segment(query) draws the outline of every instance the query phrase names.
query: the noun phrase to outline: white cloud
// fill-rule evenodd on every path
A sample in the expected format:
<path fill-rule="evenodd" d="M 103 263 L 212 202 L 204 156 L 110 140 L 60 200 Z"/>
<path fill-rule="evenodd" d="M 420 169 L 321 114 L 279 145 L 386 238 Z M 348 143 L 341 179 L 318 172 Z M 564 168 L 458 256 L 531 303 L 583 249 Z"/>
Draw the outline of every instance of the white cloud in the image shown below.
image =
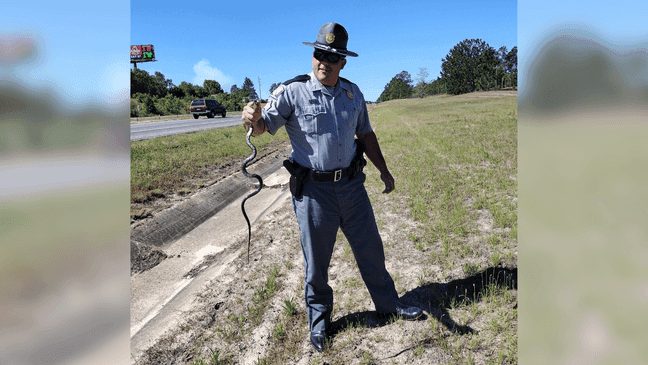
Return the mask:
<path fill-rule="evenodd" d="M 218 81 L 222 88 L 226 87 L 224 85 L 231 83 L 231 78 L 216 68 L 210 66 L 210 62 L 206 59 L 203 59 L 193 66 L 193 69 L 196 75 L 193 80 L 191 84 L 198 85 L 203 85 L 204 80 L 213 80 Z"/>

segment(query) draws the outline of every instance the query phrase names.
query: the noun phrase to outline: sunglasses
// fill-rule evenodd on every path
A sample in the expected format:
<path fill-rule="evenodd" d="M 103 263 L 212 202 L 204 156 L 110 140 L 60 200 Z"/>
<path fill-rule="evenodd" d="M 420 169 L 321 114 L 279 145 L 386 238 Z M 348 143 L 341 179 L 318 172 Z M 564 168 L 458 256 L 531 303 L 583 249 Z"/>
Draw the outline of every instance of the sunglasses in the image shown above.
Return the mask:
<path fill-rule="evenodd" d="M 329 62 L 335 64 L 333 63 L 337 63 L 340 59 L 344 58 L 344 56 L 334 53 L 324 51 L 320 50 L 315 50 L 313 55 L 317 60 L 321 62 L 325 59 Z"/>

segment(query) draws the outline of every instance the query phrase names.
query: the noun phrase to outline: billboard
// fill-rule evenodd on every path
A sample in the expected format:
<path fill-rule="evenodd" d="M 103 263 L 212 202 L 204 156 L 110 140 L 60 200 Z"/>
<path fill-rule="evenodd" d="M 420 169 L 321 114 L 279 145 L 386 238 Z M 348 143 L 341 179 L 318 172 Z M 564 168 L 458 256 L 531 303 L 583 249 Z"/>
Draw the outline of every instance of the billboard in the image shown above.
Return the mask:
<path fill-rule="evenodd" d="M 132 63 L 141 62 L 146 62 L 155 61 L 155 54 L 153 45 L 150 44 L 146 45 L 131 45 L 131 54 L 130 58 Z"/>

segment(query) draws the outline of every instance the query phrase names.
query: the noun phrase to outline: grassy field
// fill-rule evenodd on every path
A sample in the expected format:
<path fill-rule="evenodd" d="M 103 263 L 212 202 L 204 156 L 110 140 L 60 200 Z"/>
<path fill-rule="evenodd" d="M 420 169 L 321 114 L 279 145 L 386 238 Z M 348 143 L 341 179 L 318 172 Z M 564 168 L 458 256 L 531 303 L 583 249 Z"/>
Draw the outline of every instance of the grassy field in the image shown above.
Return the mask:
<path fill-rule="evenodd" d="M 263 261 L 247 271 L 243 266 L 232 269 L 237 278 L 230 287 L 215 287 L 204 293 L 206 311 L 199 311 L 196 318 L 212 315 L 214 323 L 190 319 L 181 329 L 165 338 L 149 354 L 148 361 L 176 358 L 175 363 L 200 364 L 236 364 L 249 362 L 251 349 L 263 348 L 263 356 L 253 358 L 256 364 L 517 364 L 517 98 L 515 93 L 475 93 L 461 96 L 437 96 L 421 99 L 395 100 L 372 106 L 370 118 L 386 160 L 396 182 L 396 190 L 388 195 L 380 194 L 384 187 L 375 168 L 369 162 L 366 185 L 385 247 L 388 268 L 401 298 L 424 307 L 427 316 L 421 321 L 407 322 L 392 320 L 370 327 L 372 304 L 345 238 L 339 234 L 331 265 L 330 285 L 334 288 L 333 318 L 336 324 L 332 347 L 323 353 L 313 352 L 307 339 L 308 333 L 303 296 L 303 272 L 298 230 L 290 207 L 285 207 L 281 217 L 270 217 L 267 226 L 258 226 L 256 240 L 269 239 L 263 245 L 277 247 L 263 253 Z M 190 144 L 225 138 L 217 135 L 201 138 L 197 133 L 195 139 L 178 142 L 176 137 L 156 142 L 159 148 L 169 152 L 148 153 L 159 161 L 185 161 L 197 153 Z M 243 132 L 241 127 L 234 144 L 237 152 L 213 154 L 224 157 L 249 154 L 249 149 L 241 143 Z M 268 141 L 259 138 L 259 145 Z"/>
<path fill-rule="evenodd" d="M 479 98 L 468 96 L 440 97 L 396 101 L 375 108 L 372 113 L 371 121 L 398 187 L 399 193 L 405 196 L 413 219 L 423 224 L 416 240 L 420 249 L 441 242 L 444 252 L 435 259 L 439 262 L 453 254 L 460 259 L 473 255 L 480 250 L 479 243 L 466 239 L 479 233 L 480 220 L 491 215 L 494 221 L 493 234 L 488 237 L 488 244 L 493 247 L 503 247 L 490 259 L 493 266 L 516 257 L 517 243 L 517 97 Z M 367 184 L 381 184 L 376 175 L 372 175 Z"/>

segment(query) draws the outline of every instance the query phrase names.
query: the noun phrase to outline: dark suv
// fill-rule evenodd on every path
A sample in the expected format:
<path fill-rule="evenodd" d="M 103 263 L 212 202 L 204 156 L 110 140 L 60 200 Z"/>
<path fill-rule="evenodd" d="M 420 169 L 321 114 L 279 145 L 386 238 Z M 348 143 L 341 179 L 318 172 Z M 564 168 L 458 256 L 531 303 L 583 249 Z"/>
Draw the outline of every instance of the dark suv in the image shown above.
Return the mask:
<path fill-rule="evenodd" d="M 204 115 L 209 118 L 213 118 L 217 114 L 222 116 L 223 118 L 226 117 L 226 108 L 215 100 L 211 99 L 200 99 L 192 101 L 190 108 L 190 112 L 196 120 L 199 116 Z"/>

